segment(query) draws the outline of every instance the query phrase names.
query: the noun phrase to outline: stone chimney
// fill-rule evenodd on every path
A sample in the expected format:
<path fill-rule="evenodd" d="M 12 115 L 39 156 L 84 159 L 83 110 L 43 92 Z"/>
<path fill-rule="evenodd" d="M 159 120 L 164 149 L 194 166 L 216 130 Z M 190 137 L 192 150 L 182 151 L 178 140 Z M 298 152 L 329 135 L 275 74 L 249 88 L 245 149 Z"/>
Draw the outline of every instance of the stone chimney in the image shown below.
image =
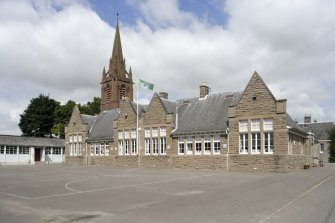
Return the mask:
<path fill-rule="evenodd" d="M 202 98 L 206 97 L 209 93 L 209 85 L 208 87 L 207 83 L 203 82 L 205 83 L 203 83 L 199 86 L 200 90 L 200 98 Z"/>
<path fill-rule="evenodd" d="M 310 114 L 306 115 L 305 113 L 304 120 L 304 124 L 310 124 L 311 122 L 311 115 Z"/>
<path fill-rule="evenodd" d="M 164 90 L 160 91 L 159 94 L 160 98 L 168 99 L 168 93 Z"/>

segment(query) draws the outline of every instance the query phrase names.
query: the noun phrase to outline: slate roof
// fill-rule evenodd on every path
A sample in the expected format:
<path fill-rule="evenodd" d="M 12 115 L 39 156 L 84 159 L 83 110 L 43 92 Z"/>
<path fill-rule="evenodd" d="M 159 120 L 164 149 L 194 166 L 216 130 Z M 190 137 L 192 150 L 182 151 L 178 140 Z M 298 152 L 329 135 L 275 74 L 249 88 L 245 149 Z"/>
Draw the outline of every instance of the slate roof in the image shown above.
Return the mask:
<path fill-rule="evenodd" d="M 292 118 L 288 113 L 286 118 L 287 122 L 287 126 L 288 126 L 295 129 L 302 131 L 303 131 L 297 123 Z"/>
<path fill-rule="evenodd" d="M 308 133 L 311 132 L 314 134 L 315 134 L 315 139 L 318 140 L 328 140 L 329 138 L 329 130 L 334 127 L 334 123 L 332 122 L 326 122 L 322 123 L 315 123 L 303 124 L 299 124 L 299 125 L 304 131 Z"/>
<path fill-rule="evenodd" d="M 172 114 L 176 113 L 177 103 L 175 102 L 173 102 L 163 98 L 160 98 L 161 101 L 166 110 L 166 112 Z"/>
<path fill-rule="evenodd" d="M 138 104 L 139 108 L 138 107 L 139 111 L 139 117 L 143 116 L 146 112 L 147 110 L 149 105 Z M 133 102 L 131 103 L 136 114 L 137 110 L 137 103 Z"/>
<path fill-rule="evenodd" d="M 114 138 L 113 122 L 116 118 L 117 119 L 120 113 L 120 109 L 111 109 L 113 110 L 109 110 L 101 112 L 96 118 L 89 131 L 88 137 L 88 141 L 110 140 Z"/>
<path fill-rule="evenodd" d="M 97 118 L 97 116 L 88 115 L 84 114 L 81 114 L 81 118 L 83 122 L 83 123 L 87 124 L 88 129 L 92 129 L 91 128 L 93 124 Z"/>
<path fill-rule="evenodd" d="M 174 135 L 183 134 L 198 134 L 210 132 L 222 132 L 227 129 L 228 113 L 228 107 L 236 102 L 241 95 L 241 92 L 228 92 L 224 93 L 208 95 L 204 98 L 197 98 L 185 99 L 179 100 L 178 117 L 177 129 L 173 133 Z"/>
<path fill-rule="evenodd" d="M 25 136 L 5 135 L 0 135 L 0 145 L 10 146 L 22 146 L 41 147 L 64 147 L 66 142 L 62 139 L 55 138 L 29 137 Z"/>

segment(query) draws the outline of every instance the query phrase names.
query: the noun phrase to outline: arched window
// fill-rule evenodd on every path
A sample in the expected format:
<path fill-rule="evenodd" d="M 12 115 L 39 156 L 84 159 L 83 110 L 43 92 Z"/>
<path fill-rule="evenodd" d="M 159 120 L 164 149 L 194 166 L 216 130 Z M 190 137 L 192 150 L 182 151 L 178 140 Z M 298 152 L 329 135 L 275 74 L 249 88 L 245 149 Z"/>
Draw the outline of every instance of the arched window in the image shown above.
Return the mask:
<path fill-rule="evenodd" d="M 125 98 L 126 94 L 125 96 L 126 92 L 126 88 L 123 84 L 120 88 L 120 97 L 121 99 Z"/>

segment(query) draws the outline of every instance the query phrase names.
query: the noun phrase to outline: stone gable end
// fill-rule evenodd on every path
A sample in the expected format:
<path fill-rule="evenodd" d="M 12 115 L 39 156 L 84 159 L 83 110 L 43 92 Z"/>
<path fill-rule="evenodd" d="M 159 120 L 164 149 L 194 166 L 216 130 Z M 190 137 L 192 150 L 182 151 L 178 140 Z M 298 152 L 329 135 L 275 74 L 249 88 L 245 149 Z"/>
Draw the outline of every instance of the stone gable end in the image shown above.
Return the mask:
<path fill-rule="evenodd" d="M 240 100 L 236 107 L 236 116 L 247 116 L 256 114 L 261 115 L 271 114 L 276 113 L 277 109 L 276 100 L 259 75 L 255 73 L 252 77 L 244 91 Z"/>
<path fill-rule="evenodd" d="M 147 111 L 144 117 L 144 123 L 157 124 L 165 123 L 166 121 L 166 111 L 158 95 L 156 94 L 154 94 Z"/>
<path fill-rule="evenodd" d="M 120 106 L 121 113 L 120 114 L 118 120 L 117 118 L 118 127 L 119 129 L 126 128 L 136 128 L 137 117 L 131 102 L 127 101 L 123 100 L 125 101 L 121 101 Z"/>

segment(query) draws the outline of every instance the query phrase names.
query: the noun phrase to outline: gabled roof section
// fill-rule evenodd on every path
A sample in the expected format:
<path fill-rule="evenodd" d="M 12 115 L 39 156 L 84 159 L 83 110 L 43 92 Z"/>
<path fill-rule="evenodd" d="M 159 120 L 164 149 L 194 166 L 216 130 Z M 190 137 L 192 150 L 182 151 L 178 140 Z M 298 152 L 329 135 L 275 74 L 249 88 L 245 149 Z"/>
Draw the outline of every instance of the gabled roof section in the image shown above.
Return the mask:
<path fill-rule="evenodd" d="M 229 92 L 217 94 L 208 95 L 204 98 L 184 100 L 179 100 L 178 114 L 177 129 L 173 133 L 174 135 L 185 134 L 197 134 L 206 133 L 225 132 L 227 128 L 228 116 L 228 107 L 242 94 L 239 92 Z"/>
<path fill-rule="evenodd" d="M 35 137 L 20 136 L 10 135 L 0 135 L 0 145 L 7 146 L 23 146 L 42 147 L 64 147 L 65 143 L 64 139 L 53 138 Z"/>
<path fill-rule="evenodd" d="M 91 127 L 89 131 L 88 137 L 88 141 L 110 140 L 112 140 L 114 136 L 113 121 L 117 119 L 120 113 L 120 109 L 112 109 L 114 110 L 109 110 L 101 112 L 96 118 L 96 119 Z"/>
<path fill-rule="evenodd" d="M 84 124 L 87 124 L 87 129 L 91 129 L 91 128 L 97 117 L 97 116 L 88 115 L 84 114 L 81 114 L 81 119 Z"/>
<path fill-rule="evenodd" d="M 176 112 L 177 104 L 176 102 L 173 102 L 163 98 L 159 97 L 166 111 L 166 113 L 173 114 Z"/>
<path fill-rule="evenodd" d="M 139 116 L 140 117 L 142 117 L 146 112 L 148 108 L 148 105 L 138 104 Z M 131 102 L 131 104 L 135 112 L 136 115 L 137 112 L 137 103 L 133 102 Z"/>
<path fill-rule="evenodd" d="M 235 105 L 237 105 L 242 97 L 243 97 L 243 95 L 246 90 L 253 81 L 255 81 L 259 80 L 260 82 L 268 92 L 273 99 L 274 101 L 278 101 L 276 99 L 266 84 L 257 72 L 255 71 L 252 76 L 245 88 L 244 90 L 237 101 L 236 101 Z"/>
<path fill-rule="evenodd" d="M 288 125 L 291 129 L 292 128 L 302 131 L 302 129 L 300 127 L 292 118 L 289 114 L 286 114 L 287 127 Z"/>
<path fill-rule="evenodd" d="M 301 129 L 308 133 L 312 133 L 315 134 L 315 139 L 318 140 L 328 140 L 329 138 L 329 133 L 330 129 L 334 127 L 334 123 L 332 122 L 325 122 L 323 123 L 314 123 L 304 124 L 300 124 L 298 125 L 302 128 Z"/>

